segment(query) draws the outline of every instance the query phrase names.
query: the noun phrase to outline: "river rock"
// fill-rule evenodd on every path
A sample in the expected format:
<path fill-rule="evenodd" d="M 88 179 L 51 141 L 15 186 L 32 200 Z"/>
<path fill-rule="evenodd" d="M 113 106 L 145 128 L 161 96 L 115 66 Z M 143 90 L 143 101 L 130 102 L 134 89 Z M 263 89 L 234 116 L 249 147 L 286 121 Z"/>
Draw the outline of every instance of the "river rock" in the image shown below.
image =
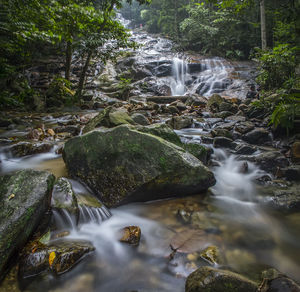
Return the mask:
<path fill-rule="evenodd" d="M 25 243 L 40 223 L 46 211 L 49 209 L 50 205 L 51 192 L 55 177 L 50 173 L 43 171 L 28 170 L 19 171 L 6 175 L 0 177 L 0 257 L 0 275 L 4 277 L 4 272 L 10 259 Z"/>
<path fill-rule="evenodd" d="M 187 104 L 185 105 L 192 106 L 205 106 L 207 103 L 207 99 L 204 97 L 196 95 L 192 95 L 190 96 L 189 96 L 185 103 Z"/>
<path fill-rule="evenodd" d="M 176 116 L 174 117 L 173 117 L 166 122 L 170 127 L 176 130 L 181 130 L 179 129 L 187 128 L 191 127 L 193 123 L 193 119 L 192 117 L 184 116 Z"/>
<path fill-rule="evenodd" d="M 221 96 L 217 94 L 214 94 L 208 99 L 207 106 L 212 112 L 216 112 L 219 111 L 220 104 L 225 101 Z"/>
<path fill-rule="evenodd" d="M 13 156 L 16 157 L 21 157 L 29 155 L 37 154 L 42 153 L 49 152 L 53 145 L 49 143 L 36 143 L 24 142 L 20 142 L 16 144 L 15 144 L 9 149 Z"/>
<path fill-rule="evenodd" d="M 283 274 L 274 269 L 267 269 L 269 270 L 263 271 L 262 276 L 263 279 L 261 284 L 260 284 L 258 289 L 257 292 L 300 292 L 300 286 L 294 281 Z"/>
<path fill-rule="evenodd" d="M 215 179 L 211 171 L 207 168 L 196 158 L 179 147 L 156 136 L 140 132 L 126 124 L 112 129 L 99 129 L 82 136 L 73 138 L 66 142 L 63 154 L 64 161 L 71 176 L 77 177 L 88 185 L 98 195 L 106 205 L 110 207 L 134 201 L 144 201 L 165 198 L 170 196 L 194 194 L 204 191 L 215 183 Z"/>
<path fill-rule="evenodd" d="M 229 130 L 220 128 L 215 128 L 215 129 L 211 131 L 211 135 L 214 137 L 219 137 L 221 136 L 226 137 L 232 139 L 233 137 L 232 138 L 232 134 Z"/>
<path fill-rule="evenodd" d="M 108 107 L 101 112 L 95 117 L 90 121 L 89 121 L 83 129 L 83 133 L 86 133 L 93 130 L 98 127 L 102 126 L 107 127 L 114 127 L 123 124 L 135 124 L 135 123 L 132 118 L 128 115 L 128 113 L 126 109 L 115 109 L 111 107 Z"/>
<path fill-rule="evenodd" d="M 210 267 L 201 267 L 187 277 L 185 288 L 185 292 L 206 292 L 210 291 L 215 292 L 250 292 L 254 292 L 258 289 L 256 283 L 236 273 L 231 272 Z"/>
<path fill-rule="evenodd" d="M 239 123 L 235 125 L 235 131 L 236 131 L 242 134 L 245 134 L 253 130 L 255 126 L 252 122 L 248 121 L 244 121 L 244 122 Z"/>
<path fill-rule="evenodd" d="M 161 123 L 157 123 L 149 126 L 143 127 L 136 127 L 137 130 L 141 132 L 151 134 L 159 137 L 176 145 L 182 147 L 183 143 L 181 142 L 180 138 L 167 124 Z"/>
<path fill-rule="evenodd" d="M 91 243 L 87 241 L 81 240 L 72 240 L 60 239 L 55 241 L 51 242 L 47 245 L 38 245 L 34 244 L 33 246 L 28 245 L 23 251 L 21 257 L 19 265 L 19 275 L 23 278 L 31 277 L 46 271 L 51 271 L 58 275 L 66 272 L 73 268 L 85 255 L 89 253 L 95 249 Z"/>
<path fill-rule="evenodd" d="M 269 131 L 263 128 L 256 128 L 251 131 L 247 133 L 243 136 L 243 139 L 247 142 L 251 144 L 263 144 L 267 142 L 271 142 L 272 140 Z"/>
<path fill-rule="evenodd" d="M 225 137 L 215 137 L 213 142 L 213 146 L 216 147 L 232 148 L 233 146 L 233 140 L 229 138 Z"/>
<path fill-rule="evenodd" d="M 121 235 L 120 242 L 121 242 L 136 246 L 139 245 L 140 240 L 141 236 L 141 231 L 140 227 L 136 226 L 126 226 L 128 227 L 124 227 L 121 231 Z"/>
<path fill-rule="evenodd" d="M 136 123 L 140 125 L 144 125 L 145 126 L 150 124 L 149 120 L 142 114 L 138 113 L 135 113 L 131 115 L 132 120 Z"/>
<path fill-rule="evenodd" d="M 236 154 L 245 155 L 250 155 L 256 152 L 257 150 L 258 149 L 254 146 L 245 144 L 240 144 L 235 148 Z"/>
<path fill-rule="evenodd" d="M 78 215 L 78 208 L 77 199 L 72 188 L 72 186 L 68 179 L 62 177 L 58 179 L 53 188 L 52 196 L 51 201 L 51 205 L 53 208 L 60 209 L 65 209 L 70 213 Z"/>

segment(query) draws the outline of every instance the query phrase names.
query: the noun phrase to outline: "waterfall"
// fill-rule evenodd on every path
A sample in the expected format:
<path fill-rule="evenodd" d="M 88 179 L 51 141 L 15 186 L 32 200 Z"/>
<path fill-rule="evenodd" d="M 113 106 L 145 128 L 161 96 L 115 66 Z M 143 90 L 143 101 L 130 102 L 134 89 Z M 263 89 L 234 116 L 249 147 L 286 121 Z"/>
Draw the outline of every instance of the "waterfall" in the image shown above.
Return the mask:
<path fill-rule="evenodd" d="M 172 68 L 172 74 L 173 80 L 172 80 L 170 85 L 172 94 L 174 96 L 184 95 L 186 91 L 185 82 L 188 69 L 187 64 L 183 59 L 180 59 L 176 57 L 173 59 Z"/>

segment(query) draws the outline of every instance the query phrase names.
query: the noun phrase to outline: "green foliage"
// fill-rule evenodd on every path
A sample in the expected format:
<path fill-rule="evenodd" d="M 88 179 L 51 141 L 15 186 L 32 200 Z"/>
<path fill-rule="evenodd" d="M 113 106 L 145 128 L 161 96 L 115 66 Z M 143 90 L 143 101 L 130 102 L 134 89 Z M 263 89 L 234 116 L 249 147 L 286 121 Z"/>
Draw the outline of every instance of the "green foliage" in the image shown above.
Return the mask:
<path fill-rule="evenodd" d="M 257 80 L 262 87 L 267 90 L 272 89 L 280 88 L 282 87 L 287 88 L 293 85 L 293 83 L 296 77 L 295 74 L 296 64 L 296 53 L 297 49 L 296 47 L 292 47 L 288 44 L 280 44 L 269 51 L 264 51 L 258 50 L 257 56 L 260 64 L 260 72 L 259 76 Z"/>
<path fill-rule="evenodd" d="M 296 118 L 300 118 L 300 95 L 292 94 L 288 95 L 284 95 L 282 98 L 282 101 L 276 106 L 271 116 L 271 119 L 270 124 L 274 125 L 276 129 L 279 126 L 286 129 L 287 133 L 287 135 L 289 135 L 289 131 L 293 129 L 294 127 L 294 122 Z"/>

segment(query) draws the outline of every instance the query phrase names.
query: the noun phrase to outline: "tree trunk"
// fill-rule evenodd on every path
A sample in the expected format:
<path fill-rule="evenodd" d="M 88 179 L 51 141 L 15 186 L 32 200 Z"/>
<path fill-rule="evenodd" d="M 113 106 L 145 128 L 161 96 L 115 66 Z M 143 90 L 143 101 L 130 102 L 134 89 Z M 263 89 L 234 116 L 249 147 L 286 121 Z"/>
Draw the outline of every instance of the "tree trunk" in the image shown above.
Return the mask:
<path fill-rule="evenodd" d="M 266 23 L 265 6 L 265 0 L 260 0 L 260 9 L 261 27 L 261 36 L 262 50 L 266 50 L 267 46 L 266 28 Z"/>
<path fill-rule="evenodd" d="M 77 99 L 79 100 L 82 94 L 82 92 L 85 80 L 87 70 L 89 66 L 93 52 L 93 50 L 89 50 L 85 63 L 80 75 L 79 83 L 78 88 L 76 94 Z"/>
<path fill-rule="evenodd" d="M 65 73 L 65 79 L 70 80 L 71 61 L 72 59 L 72 47 L 71 42 L 68 41 L 67 44 L 66 52 L 66 56 Z"/>

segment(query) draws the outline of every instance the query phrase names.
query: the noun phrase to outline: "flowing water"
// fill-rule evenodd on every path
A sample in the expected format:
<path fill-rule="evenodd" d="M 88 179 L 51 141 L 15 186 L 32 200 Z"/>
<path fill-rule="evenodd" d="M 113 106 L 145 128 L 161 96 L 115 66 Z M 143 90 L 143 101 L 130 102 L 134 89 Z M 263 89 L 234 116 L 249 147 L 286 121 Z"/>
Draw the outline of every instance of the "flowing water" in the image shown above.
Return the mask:
<path fill-rule="evenodd" d="M 184 291 L 185 277 L 198 267 L 207 264 L 202 258 L 194 259 L 196 253 L 211 245 L 217 246 L 222 256 L 219 266 L 225 266 L 258 280 L 261 271 L 271 266 L 299 281 L 300 260 L 299 249 L 299 214 L 283 215 L 260 207 L 261 189 L 253 182 L 262 171 L 250 163 L 247 173 L 241 172 L 242 162 L 232 155 L 220 149 L 214 149 L 214 160 L 217 166 L 213 167 L 217 182 L 210 192 L 189 197 L 150 202 L 141 204 L 131 204 L 114 209 L 96 208 L 81 206 L 79 212 L 79 221 L 65 210 L 59 211 L 53 209 L 52 222 L 57 232 L 68 230 L 70 239 L 84 239 L 92 242 L 96 250 L 69 272 L 58 277 L 48 274 L 37 276 L 26 286 L 25 291 L 50 291 L 54 292 L 65 291 L 117 291 Z M 172 43 L 167 40 L 150 36 L 145 33 L 134 34 L 135 40 L 140 40 L 145 46 L 139 49 L 138 55 L 141 63 L 155 60 L 159 66 L 168 63 L 171 67 L 171 76 L 155 78 L 160 84 L 169 84 L 173 95 L 179 95 L 196 92 L 209 95 L 229 88 L 241 81 L 226 81 L 236 66 L 220 58 L 209 58 L 195 64 L 183 57 L 174 56 L 171 50 Z M 50 170 L 59 176 L 67 175 L 60 155 L 55 152 L 55 142 L 52 150 L 45 154 L 39 154 L 21 158 L 14 158 L 7 151 L 7 146 L 1 147 L 1 173 L 27 168 L 44 169 Z M 139 247 L 128 246 L 119 242 L 121 228 L 131 225 L 140 226 L 142 233 Z M 177 131 L 183 140 L 201 141 L 198 135 L 209 130 L 208 123 L 202 122 L 194 128 Z M 184 253 L 175 254 L 174 258 L 170 257 L 172 250 L 169 245 L 183 238 L 191 239 Z M 79 182 L 71 181 L 74 191 L 79 194 L 89 192 Z M 12 132 L 5 132 L 2 137 L 21 136 L 27 134 L 22 130 Z M 55 119 L 42 117 L 41 121 L 53 124 Z M 189 220 L 185 222 L 183 214 L 188 214 Z M 224 82 L 228 83 L 225 89 Z"/>

